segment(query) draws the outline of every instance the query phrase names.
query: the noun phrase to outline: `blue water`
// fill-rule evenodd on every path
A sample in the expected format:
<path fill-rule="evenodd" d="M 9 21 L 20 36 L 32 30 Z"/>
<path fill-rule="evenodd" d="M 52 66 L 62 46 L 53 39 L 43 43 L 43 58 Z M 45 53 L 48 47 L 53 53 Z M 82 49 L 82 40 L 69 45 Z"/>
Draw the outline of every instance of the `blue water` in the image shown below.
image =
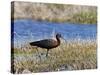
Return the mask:
<path fill-rule="evenodd" d="M 79 24 L 63 23 L 58 23 L 50 22 L 42 21 L 26 20 L 14 20 L 14 24 L 12 22 L 12 26 L 14 25 L 14 41 L 15 43 L 18 42 L 20 43 L 33 41 L 47 38 L 51 38 L 54 34 L 55 33 L 61 33 L 62 35 L 65 39 L 78 38 L 84 39 L 91 38 L 95 39 L 97 34 L 97 25 L 93 24 L 92 25 L 88 24 L 82 25 L 83 24 Z"/>

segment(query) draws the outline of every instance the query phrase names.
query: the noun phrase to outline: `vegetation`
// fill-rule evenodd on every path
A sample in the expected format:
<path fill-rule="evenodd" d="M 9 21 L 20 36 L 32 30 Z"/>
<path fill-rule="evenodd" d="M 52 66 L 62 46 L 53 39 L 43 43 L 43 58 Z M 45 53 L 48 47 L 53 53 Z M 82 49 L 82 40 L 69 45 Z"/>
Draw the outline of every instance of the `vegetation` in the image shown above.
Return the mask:
<path fill-rule="evenodd" d="M 57 22 L 65 22 L 76 23 L 91 24 L 96 24 L 97 22 L 97 7 L 93 6 L 89 6 L 75 5 L 71 5 L 59 4 L 55 4 L 41 3 L 37 3 L 25 2 L 21 2 L 15 1 L 17 2 L 12 2 L 12 17 L 10 18 L 15 19 L 30 19 L 42 21 L 46 20 L 44 21 Z"/>
<path fill-rule="evenodd" d="M 95 17 L 96 15 L 96 13 L 92 12 L 81 12 L 77 14 L 72 17 L 76 19 L 72 19 L 75 24 L 75 22 L 78 23 L 82 23 L 86 24 L 90 23 L 91 24 L 95 24 L 97 20 Z"/>
<path fill-rule="evenodd" d="M 49 51 L 49 54 L 47 58 L 46 55 L 46 49 L 39 48 L 33 47 L 27 44 L 23 46 L 19 47 L 17 46 L 12 49 L 12 56 L 11 60 L 12 62 L 11 66 L 13 67 L 11 71 L 15 70 L 14 71 L 14 73 L 23 73 L 40 72 L 58 71 L 67 70 L 75 70 L 92 69 L 96 69 L 97 67 L 97 53 L 96 48 L 97 50 L 97 44 L 96 39 L 83 39 L 85 40 L 78 38 L 70 39 L 66 41 L 62 40 L 61 40 L 62 42 L 60 46 L 56 48 Z M 89 6 L 71 5 L 57 4 L 39 3 L 23 2 L 15 1 L 17 2 L 12 2 L 12 9 L 11 13 L 12 17 L 11 18 L 12 20 L 19 19 L 30 19 L 42 21 L 59 22 L 64 22 L 77 23 L 90 24 L 96 24 L 97 22 L 97 7 L 93 6 Z"/>
<path fill-rule="evenodd" d="M 97 53 L 96 49 L 97 47 L 96 40 L 90 39 L 85 40 L 77 39 L 72 39 L 68 41 L 66 41 L 66 42 L 62 40 L 62 42 L 60 46 L 54 49 L 50 50 L 48 57 L 45 56 L 46 52 L 46 50 L 41 48 L 35 49 L 37 48 L 33 48 L 28 45 L 27 44 L 25 48 L 25 46 L 20 48 L 15 48 L 14 51 L 14 59 L 12 59 L 12 61 L 14 60 L 14 69 L 15 73 L 22 73 L 39 72 L 43 72 L 54 71 L 71 70 L 75 70 L 92 69 L 96 69 L 97 67 L 97 56 L 96 52 Z"/>

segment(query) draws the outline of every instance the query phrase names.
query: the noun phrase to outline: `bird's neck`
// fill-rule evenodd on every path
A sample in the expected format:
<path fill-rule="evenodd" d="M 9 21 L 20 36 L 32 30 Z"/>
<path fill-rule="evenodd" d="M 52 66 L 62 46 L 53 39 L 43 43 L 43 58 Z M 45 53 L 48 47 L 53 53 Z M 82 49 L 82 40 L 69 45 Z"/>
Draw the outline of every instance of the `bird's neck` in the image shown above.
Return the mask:
<path fill-rule="evenodd" d="M 60 44 L 60 38 L 58 37 L 56 37 L 58 44 Z"/>

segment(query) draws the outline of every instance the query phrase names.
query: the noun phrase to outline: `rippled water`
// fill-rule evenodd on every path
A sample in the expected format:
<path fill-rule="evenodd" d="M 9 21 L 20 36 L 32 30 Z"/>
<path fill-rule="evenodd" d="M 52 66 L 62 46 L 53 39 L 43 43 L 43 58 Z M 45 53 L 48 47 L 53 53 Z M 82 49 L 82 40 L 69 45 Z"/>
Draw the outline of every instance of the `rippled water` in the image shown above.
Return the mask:
<path fill-rule="evenodd" d="M 13 30 L 14 29 L 13 33 L 14 33 L 14 43 L 21 43 L 33 41 L 47 38 L 51 38 L 57 33 L 61 33 L 64 38 L 67 39 L 76 38 L 85 39 L 90 38 L 95 39 L 97 34 L 97 25 L 93 24 L 92 25 L 88 24 L 82 25 L 83 24 L 79 24 L 63 23 L 58 23 L 50 22 L 42 21 L 26 20 L 14 20 L 14 23 L 12 21 L 11 25 Z M 14 27 L 13 29 L 13 24 L 14 26 Z"/>

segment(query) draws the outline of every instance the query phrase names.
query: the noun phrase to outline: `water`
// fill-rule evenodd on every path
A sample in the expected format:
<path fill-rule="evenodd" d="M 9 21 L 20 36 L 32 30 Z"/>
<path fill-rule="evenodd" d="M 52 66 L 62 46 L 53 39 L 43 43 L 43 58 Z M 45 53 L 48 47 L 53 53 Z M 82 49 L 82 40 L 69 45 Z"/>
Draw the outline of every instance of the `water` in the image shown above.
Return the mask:
<path fill-rule="evenodd" d="M 58 23 L 50 22 L 42 21 L 26 20 L 15 20 L 14 23 L 14 43 L 17 44 L 15 43 L 19 44 L 17 43 L 24 44 L 25 42 L 29 42 L 43 39 L 47 38 L 51 38 L 57 33 L 61 33 L 64 38 L 67 39 L 75 38 L 86 39 L 88 38 L 95 39 L 97 34 L 96 35 L 97 31 L 97 25 L 93 24 L 92 25 L 88 24 L 82 25 L 83 24 L 78 24 L 62 23 Z M 12 25 L 13 27 L 13 22 Z"/>

